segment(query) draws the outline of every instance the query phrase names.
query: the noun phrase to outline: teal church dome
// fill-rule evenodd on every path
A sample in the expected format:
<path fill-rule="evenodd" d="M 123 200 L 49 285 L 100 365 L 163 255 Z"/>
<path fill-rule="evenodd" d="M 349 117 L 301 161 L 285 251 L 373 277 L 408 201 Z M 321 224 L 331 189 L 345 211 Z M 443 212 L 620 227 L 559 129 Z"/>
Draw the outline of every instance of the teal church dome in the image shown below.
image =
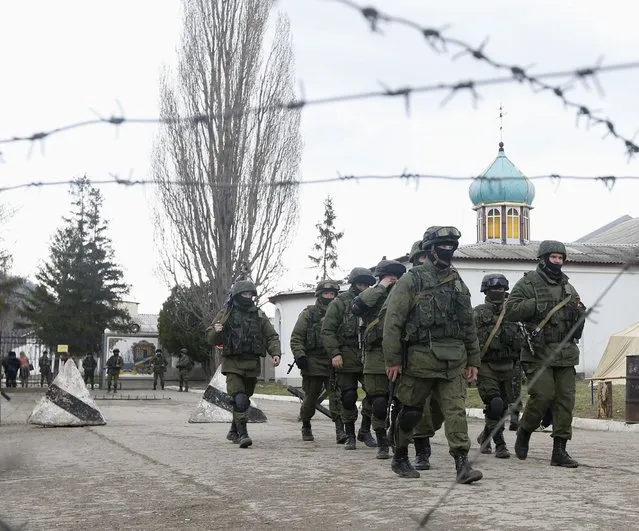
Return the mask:
<path fill-rule="evenodd" d="M 496 158 L 488 168 L 476 179 L 472 183 L 469 188 L 470 199 L 475 207 L 485 204 L 510 203 L 521 204 L 531 206 L 535 196 L 535 189 L 533 183 L 527 179 L 519 169 L 506 157 L 503 147 L 504 143 L 500 141 L 498 154 Z"/>

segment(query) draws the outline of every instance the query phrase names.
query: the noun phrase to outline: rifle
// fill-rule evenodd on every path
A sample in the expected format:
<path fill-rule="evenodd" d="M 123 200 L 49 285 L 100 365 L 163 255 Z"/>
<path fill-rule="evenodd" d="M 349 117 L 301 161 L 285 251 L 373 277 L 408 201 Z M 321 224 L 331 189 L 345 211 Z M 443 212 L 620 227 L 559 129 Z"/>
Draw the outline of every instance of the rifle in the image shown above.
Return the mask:
<path fill-rule="evenodd" d="M 360 351 L 360 356 L 362 364 L 364 363 L 366 347 L 365 342 L 364 334 L 366 329 L 363 318 L 359 317 L 358 338 L 358 344 Z"/>
<path fill-rule="evenodd" d="M 391 410 L 394 398 L 394 394 L 396 385 L 396 381 L 389 381 L 389 396 L 386 414 L 385 425 L 385 429 L 388 430 L 391 426 Z M 394 425 L 393 428 L 394 430 Z"/>
<path fill-rule="evenodd" d="M 530 333 L 523 323 L 519 321 L 517 324 L 519 328 L 527 343 L 529 349 L 533 357 L 537 356 L 536 355 L 532 342 Z"/>
<path fill-rule="evenodd" d="M 288 364 L 288 370 L 286 374 L 288 375 L 292 370 L 293 368 L 296 364 L 296 361 L 295 358 L 291 364 Z"/>

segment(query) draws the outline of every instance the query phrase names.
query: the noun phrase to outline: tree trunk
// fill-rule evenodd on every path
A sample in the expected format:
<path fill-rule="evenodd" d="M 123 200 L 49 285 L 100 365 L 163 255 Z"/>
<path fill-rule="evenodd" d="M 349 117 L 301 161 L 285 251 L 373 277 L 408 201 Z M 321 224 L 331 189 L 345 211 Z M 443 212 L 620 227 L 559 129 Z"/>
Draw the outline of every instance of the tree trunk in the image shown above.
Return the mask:
<path fill-rule="evenodd" d="M 613 397 L 612 390 L 612 382 L 608 381 L 602 382 L 598 382 L 597 401 L 598 418 L 608 419 L 612 419 L 613 415 L 613 405 L 612 401 Z"/>

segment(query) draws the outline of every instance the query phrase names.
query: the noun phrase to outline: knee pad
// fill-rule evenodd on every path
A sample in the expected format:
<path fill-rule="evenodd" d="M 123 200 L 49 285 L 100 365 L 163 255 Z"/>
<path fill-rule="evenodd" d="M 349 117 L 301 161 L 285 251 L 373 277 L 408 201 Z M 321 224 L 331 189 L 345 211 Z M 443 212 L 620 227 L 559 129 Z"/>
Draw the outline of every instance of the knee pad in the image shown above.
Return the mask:
<path fill-rule="evenodd" d="M 372 397 L 372 412 L 374 417 L 379 420 L 385 420 L 388 406 L 388 399 L 386 395 L 381 395 Z"/>
<path fill-rule="evenodd" d="M 420 408 L 412 406 L 403 406 L 398 418 L 399 424 L 400 429 L 405 432 L 409 432 L 413 430 L 417 425 L 421 419 L 423 410 Z"/>
<path fill-rule="evenodd" d="M 248 396 L 242 392 L 238 392 L 233 398 L 233 410 L 239 413 L 245 413 L 249 408 L 250 402 Z"/>
<path fill-rule="evenodd" d="M 489 396 L 486 402 L 485 414 L 488 419 L 493 420 L 500 420 L 502 415 L 504 411 L 504 402 L 501 396 Z"/>
<path fill-rule="evenodd" d="M 342 392 L 341 398 L 342 404 L 345 409 L 351 410 L 356 409 L 357 397 L 357 390 L 352 389 Z"/>

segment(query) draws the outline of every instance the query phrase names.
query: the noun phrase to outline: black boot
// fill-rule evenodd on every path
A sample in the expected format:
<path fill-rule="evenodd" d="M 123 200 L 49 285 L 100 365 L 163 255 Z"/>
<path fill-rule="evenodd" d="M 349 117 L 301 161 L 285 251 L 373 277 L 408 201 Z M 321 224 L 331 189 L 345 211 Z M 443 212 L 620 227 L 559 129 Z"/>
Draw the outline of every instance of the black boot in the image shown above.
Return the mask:
<path fill-rule="evenodd" d="M 336 444 L 343 444 L 347 441 L 347 436 L 344 430 L 344 424 L 339 416 L 335 421 Z"/>
<path fill-rule="evenodd" d="M 577 468 L 578 464 L 566 451 L 567 440 L 556 436 L 553 440 L 553 448 L 551 460 L 551 466 L 558 466 L 570 468 Z"/>
<path fill-rule="evenodd" d="M 408 457 L 408 447 L 396 447 L 392 460 L 391 465 L 392 470 L 401 477 L 406 478 L 420 478 L 420 473 L 414 469 Z"/>
<path fill-rule="evenodd" d="M 153 390 L 157 390 L 157 386 L 155 384 L 153 387 Z"/>
<path fill-rule="evenodd" d="M 525 430 L 520 426 L 517 431 L 517 435 L 515 445 L 515 453 L 518 458 L 522 460 L 526 459 L 528 453 L 531 434 L 532 433 Z"/>
<path fill-rule="evenodd" d="M 303 420 L 302 423 L 302 430 L 301 428 L 302 436 L 302 440 L 305 441 L 314 441 L 314 437 L 312 433 L 311 425 L 310 420 Z"/>
<path fill-rule="evenodd" d="M 237 427 L 239 442 L 239 448 L 246 448 L 252 445 L 252 441 L 248 434 L 247 429 L 247 420 L 237 420 L 235 423 Z"/>
<path fill-rule="evenodd" d="M 429 438 L 420 438 L 414 437 L 414 443 L 416 455 L 415 460 L 415 464 L 414 468 L 417 470 L 430 470 L 430 464 L 429 459 L 431 455 L 431 449 L 430 442 Z"/>
<path fill-rule="evenodd" d="M 362 420 L 360 428 L 357 436 L 357 440 L 364 443 L 367 447 L 372 448 L 378 447 L 377 444 L 370 431 L 371 427 L 371 417 L 366 416 L 362 416 Z"/>
<path fill-rule="evenodd" d="M 494 435 L 493 440 L 495 443 L 495 457 L 498 458 L 505 459 L 510 458 L 511 455 L 507 448 L 505 440 L 503 434 L 504 429 L 503 427 Z"/>
<path fill-rule="evenodd" d="M 375 430 L 375 434 L 377 439 L 377 448 L 376 459 L 387 459 L 390 457 L 389 452 L 389 445 L 385 429 L 381 428 Z"/>
<path fill-rule="evenodd" d="M 235 444 L 239 444 L 239 437 L 235 422 L 236 421 L 232 421 L 231 424 L 229 431 L 226 437 L 227 439 Z"/>
<path fill-rule="evenodd" d="M 456 454 L 454 458 L 457 474 L 457 483 L 466 484 L 481 480 L 483 476 L 482 472 L 473 469 L 468 462 L 468 457 L 464 454 Z"/>
<path fill-rule="evenodd" d="M 485 445 L 481 450 L 481 454 L 492 454 L 492 449 L 490 441 L 486 439 L 488 435 L 489 435 L 490 431 L 486 425 L 482 432 L 478 435 L 477 440 L 478 444 L 480 444 L 480 447 L 485 443 L 483 442 L 487 440 Z"/>
<path fill-rule="evenodd" d="M 344 448 L 347 450 L 356 450 L 356 442 L 354 422 L 347 422 L 343 425 L 345 426 L 346 439 Z"/>
<path fill-rule="evenodd" d="M 519 427 L 519 412 L 515 411 L 512 411 L 510 415 L 510 419 L 509 428 L 510 431 L 517 431 Z"/>

